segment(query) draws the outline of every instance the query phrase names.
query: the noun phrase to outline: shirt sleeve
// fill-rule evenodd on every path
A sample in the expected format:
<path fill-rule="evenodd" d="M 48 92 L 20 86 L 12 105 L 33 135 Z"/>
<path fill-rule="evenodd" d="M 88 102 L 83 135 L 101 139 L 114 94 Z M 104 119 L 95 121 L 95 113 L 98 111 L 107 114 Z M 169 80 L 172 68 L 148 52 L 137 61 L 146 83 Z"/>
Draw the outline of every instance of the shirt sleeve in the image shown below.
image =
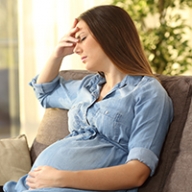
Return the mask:
<path fill-rule="evenodd" d="M 144 81 L 143 85 L 139 86 L 141 87 L 138 91 L 135 98 L 136 102 L 134 109 L 134 118 L 132 124 L 130 139 L 128 144 L 129 154 L 126 162 L 133 160 L 138 160 L 142 162 L 148 166 L 151 170 L 151 175 L 153 175 L 157 166 L 159 159 L 160 152 L 166 136 L 170 123 L 172 119 L 173 112 L 171 99 L 168 96 L 166 92 L 159 82 L 151 81 Z"/>
<path fill-rule="evenodd" d="M 36 96 L 40 103 L 44 108 L 53 108 L 70 109 L 72 105 L 77 97 L 79 90 L 81 90 L 84 85 L 90 77 L 90 75 L 87 76 L 81 80 L 70 80 L 66 81 L 63 77 L 59 76 L 58 76 L 50 82 L 41 84 L 36 84 L 36 79 L 37 81 L 38 76 L 32 79 L 29 85 L 32 86 Z"/>

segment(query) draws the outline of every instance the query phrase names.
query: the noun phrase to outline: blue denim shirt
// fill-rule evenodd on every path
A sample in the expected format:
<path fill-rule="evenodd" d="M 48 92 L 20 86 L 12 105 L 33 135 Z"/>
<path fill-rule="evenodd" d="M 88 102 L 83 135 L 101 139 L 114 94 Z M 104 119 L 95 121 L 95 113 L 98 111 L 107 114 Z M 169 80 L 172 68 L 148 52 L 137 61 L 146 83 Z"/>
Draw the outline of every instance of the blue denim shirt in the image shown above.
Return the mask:
<path fill-rule="evenodd" d="M 87 76 L 81 80 L 71 80 L 67 81 L 58 76 L 52 82 L 43 84 L 36 84 L 36 78 L 33 79 L 30 84 L 34 89 L 37 97 L 43 107 L 48 108 L 54 108 L 69 109 L 68 117 L 70 135 L 47 148 L 37 159 L 33 167 L 34 168 L 40 165 L 49 165 L 59 169 L 68 170 L 79 170 L 92 169 L 123 164 L 136 159 L 147 165 L 151 170 L 151 176 L 153 175 L 157 166 L 161 149 L 171 121 L 173 113 L 172 104 L 171 100 L 162 86 L 155 78 L 144 76 L 125 76 L 123 80 L 119 83 L 100 101 L 96 102 L 103 84 L 105 83 L 105 78 L 97 74 Z M 54 191 L 84 191 L 75 189 L 65 189 L 59 188 Z M 133 189 L 128 192 L 136 192 L 138 189 Z M 19 185 L 15 188 L 19 189 Z M 24 177 L 21 181 L 26 179 Z"/>

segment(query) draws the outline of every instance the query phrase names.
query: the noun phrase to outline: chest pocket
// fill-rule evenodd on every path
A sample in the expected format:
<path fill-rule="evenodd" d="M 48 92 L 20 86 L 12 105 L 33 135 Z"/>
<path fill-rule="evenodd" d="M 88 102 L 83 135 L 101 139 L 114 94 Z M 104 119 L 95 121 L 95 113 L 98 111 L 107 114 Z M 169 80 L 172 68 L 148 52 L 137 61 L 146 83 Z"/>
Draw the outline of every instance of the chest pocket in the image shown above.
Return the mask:
<path fill-rule="evenodd" d="M 98 110 L 96 116 L 95 115 L 96 122 L 96 126 L 99 132 L 100 132 L 106 136 L 113 140 L 116 140 L 118 142 L 121 130 L 124 129 L 123 122 L 122 124 L 122 119 L 123 115 L 119 112 L 115 110 L 110 110 L 110 111 L 106 109 L 102 108 Z"/>

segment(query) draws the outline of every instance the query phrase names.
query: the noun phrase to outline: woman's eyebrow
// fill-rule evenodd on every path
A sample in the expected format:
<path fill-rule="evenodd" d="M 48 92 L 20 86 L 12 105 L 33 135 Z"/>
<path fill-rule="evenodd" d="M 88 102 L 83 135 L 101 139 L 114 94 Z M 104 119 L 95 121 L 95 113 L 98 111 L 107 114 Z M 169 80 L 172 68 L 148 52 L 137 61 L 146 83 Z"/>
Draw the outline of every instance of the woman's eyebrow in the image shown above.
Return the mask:
<path fill-rule="evenodd" d="M 79 34 L 78 31 L 75 35 L 75 38 L 78 38 L 76 39 L 80 38 L 81 35 L 85 33 L 84 32 L 80 32 Z"/>

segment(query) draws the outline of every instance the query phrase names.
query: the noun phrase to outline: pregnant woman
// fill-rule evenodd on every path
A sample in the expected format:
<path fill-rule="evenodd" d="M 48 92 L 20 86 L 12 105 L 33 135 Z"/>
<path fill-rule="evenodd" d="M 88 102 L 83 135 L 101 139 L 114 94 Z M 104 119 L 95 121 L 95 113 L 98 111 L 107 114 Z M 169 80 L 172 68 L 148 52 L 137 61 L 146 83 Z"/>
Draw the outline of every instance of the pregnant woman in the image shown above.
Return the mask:
<path fill-rule="evenodd" d="M 161 149 L 165 139 L 169 125 L 172 119 L 172 102 L 159 81 L 154 75 L 144 54 L 138 34 L 134 24 L 127 12 L 117 6 L 105 5 L 93 8 L 83 13 L 75 20 L 71 29 L 60 41 L 54 50 L 41 73 L 30 82 L 41 105 L 46 108 L 54 108 L 69 109 L 69 128 L 70 134 L 65 138 L 56 142 L 44 150 L 38 157 L 29 173 L 21 178 L 18 182 L 9 182 L 4 185 L 4 192 L 22 192 L 26 191 L 41 192 L 62 192 L 91 191 L 122 191 L 136 192 L 141 185 L 145 182 L 148 177 L 153 175 L 157 166 Z M 74 53 L 78 54 L 87 70 L 95 72 L 95 73 L 87 76 L 81 80 L 66 80 L 58 75 L 62 61 L 65 57 Z"/>

